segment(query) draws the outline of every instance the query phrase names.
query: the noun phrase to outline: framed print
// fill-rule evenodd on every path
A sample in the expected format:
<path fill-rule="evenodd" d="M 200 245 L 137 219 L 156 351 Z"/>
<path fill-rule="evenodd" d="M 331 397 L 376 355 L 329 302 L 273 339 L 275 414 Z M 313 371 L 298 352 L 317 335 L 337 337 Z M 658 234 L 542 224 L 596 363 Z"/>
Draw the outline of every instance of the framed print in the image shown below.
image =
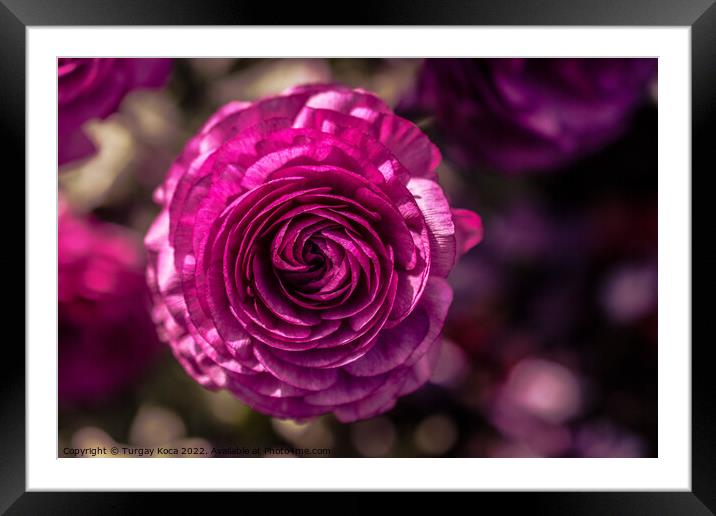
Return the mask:
<path fill-rule="evenodd" d="M 151 496 L 137 491 L 467 491 L 498 498 L 500 504 L 559 514 L 710 514 L 716 508 L 710 363 L 706 344 L 692 336 L 692 174 L 712 166 L 716 78 L 716 9 L 711 2 L 625 2 L 617 8 L 588 2 L 402 3 L 363 8 L 350 23 L 238 2 L 68 3 L 2 1 L 2 138 L 25 172 L 25 351 L 6 345 L 9 384 L 3 403 L 1 508 L 11 514 L 134 512 Z M 353 496 L 358 510 L 370 510 L 370 499 Z"/>

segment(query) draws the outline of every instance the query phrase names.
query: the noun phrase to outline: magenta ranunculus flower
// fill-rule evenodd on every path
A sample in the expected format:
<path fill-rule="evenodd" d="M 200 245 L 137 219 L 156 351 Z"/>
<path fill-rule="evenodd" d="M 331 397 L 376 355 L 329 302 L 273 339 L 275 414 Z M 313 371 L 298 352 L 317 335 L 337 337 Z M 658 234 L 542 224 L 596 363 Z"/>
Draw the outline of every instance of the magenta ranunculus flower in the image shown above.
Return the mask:
<path fill-rule="evenodd" d="M 58 322 L 59 354 L 58 383 L 59 398 L 62 405 L 101 401 L 130 385 L 141 375 L 161 348 L 150 314 L 150 297 L 144 278 L 144 264 L 141 242 L 119 226 L 80 218 L 70 213 L 66 204 L 60 198 L 58 224 Z"/>
<path fill-rule="evenodd" d="M 463 164 L 476 164 L 510 172 L 526 172 L 559 168 L 612 142 L 627 129 L 635 108 L 645 99 L 649 82 L 656 77 L 657 59 L 569 58 L 492 59 L 426 59 L 420 71 L 415 88 L 401 102 L 398 112 L 421 113 L 434 116 L 440 132 L 444 135 L 449 155 Z"/>
<path fill-rule="evenodd" d="M 144 240 L 149 253 L 148 280 L 155 294 L 155 318 L 179 361 L 193 378 L 209 389 L 226 389 L 260 412 L 283 418 L 301 419 L 332 412 L 345 423 L 389 411 L 399 396 L 412 392 L 428 380 L 439 349 L 439 335 L 453 296 L 446 279 L 458 256 L 477 243 L 481 234 L 481 221 L 475 213 L 451 209 L 434 171 L 441 158 L 437 149 L 416 126 L 396 115 L 374 94 L 339 86 L 309 85 L 252 103 L 234 102 L 221 108 L 186 146 L 155 195 L 163 209 Z"/>
<path fill-rule="evenodd" d="M 95 151 L 94 146 L 82 130 L 82 124 L 93 118 L 103 119 L 116 111 L 122 100 L 131 90 L 139 88 L 155 88 L 163 86 L 168 79 L 171 67 L 171 59 L 89 58 L 59 58 L 58 63 L 58 162 L 60 166 L 68 162 L 91 156 Z"/>

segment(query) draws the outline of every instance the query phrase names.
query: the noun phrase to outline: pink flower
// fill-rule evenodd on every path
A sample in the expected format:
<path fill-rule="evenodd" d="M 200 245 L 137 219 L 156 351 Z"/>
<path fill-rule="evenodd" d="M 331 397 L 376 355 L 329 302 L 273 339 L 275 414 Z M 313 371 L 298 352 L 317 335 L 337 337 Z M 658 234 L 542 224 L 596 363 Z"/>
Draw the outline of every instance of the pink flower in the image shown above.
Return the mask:
<path fill-rule="evenodd" d="M 86 158 L 94 154 L 95 147 L 82 130 L 82 125 L 89 120 L 96 118 L 103 119 L 116 111 L 124 97 L 132 90 L 138 88 L 157 88 L 163 86 L 168 79 L 171 66 L 170 59 L 60 58 L 58 62 L 58 162 L 60 166 L 71 161 Z"/>
<path fill-rule="evenodd" d="M 64 202 L 60 200 L 58 233 L 59 399 L 65 405 L 81 402 L 95 402 L 106 398 L 135 381 L 161 348 L 150 316 L 149 297 L 143 274 L 144 265 L 138 241 L 120 227 L 79 218 L 71 214 Z"/>
<path fill-rule="evenodd" d="M 466 165 L 476 164 L 510 172 L 524 173 L 563 167 L 614 142 L 628 127 L 635 109 L 646 99 L 648 83 L 656 77 L 657 59 L 578 58 L 482 59 L 464 59 L 426 59 L 420 71 L 415 88 L 401 102 L 401 111 L 418 112 L 434 116 L 436 124 L 448 143 L 449 156 Z"/>
<path fill-rule="evenodd" d="M 434 171 L 441 158 L 437 149 L 415 125 L 395 115 L 379 98 L 367 92 L 338 86 L 314 85 L 299 87 L 255 103 L 233 102 L 221 108 L 186 146 L 154 196 L 163 208 L 144 240 L 149 253 L 148 279 L 155 296 L 155 319 L 178 360 L 192 377 L 209 389 L 227 389 L 260 412 L 283 418 L 302 418 L 333 412 L 341 422 L 367 418 L 391 409 L 399 396 L 412 392 L 428 380 L 439 351 L 439 335 L 453 296 L 446 279 L 458 256 L 477 243 L 481 234 L 480 218 L 472 212 L 452 211 Z"/>

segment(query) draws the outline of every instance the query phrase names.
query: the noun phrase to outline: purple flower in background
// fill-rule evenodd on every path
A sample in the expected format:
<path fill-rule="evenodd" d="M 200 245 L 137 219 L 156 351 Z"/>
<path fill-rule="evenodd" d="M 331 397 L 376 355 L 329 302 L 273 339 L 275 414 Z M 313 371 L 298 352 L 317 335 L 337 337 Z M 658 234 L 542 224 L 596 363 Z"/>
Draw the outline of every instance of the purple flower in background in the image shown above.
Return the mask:
<path fill-rule="evenodd" d="M 649 82 L 656 77 L 657 59 L 578 58 L 572 59 L 531 58 L 527 59 L 426 59 L 420 71 L 415 88 L 401 103 L 399 111 L 418 112 L 434 115 L 439 128 L 446 138 L 450 155 L 463 164 L 474 163 L 510 172 L 529 172 L 561 167 L 612 142 L 627 128 L 635 107 L 644 100 Z"/>
<path fill-rule="evenodd" d="M 155 295 L 155 319 L 178 360 L 192 377 L 209 389 L 226 389 L 260 412 L 283 418 L 301 419 L 332 412 L 342 421 L 354 421 L 390 410 L 399 396 L 412 392 L 428 380 L 439 352 L 439 337 L 453 294 L 445 278 L 459 256 L 479 241 L 482 231 L 479 216 L 469 211 L 451 209 L 434 171 L 441 158 L 437 149 L 415 125 L 393 114 L 387 105 L 371 93 L 338 86 L 314 85 L 294 88 L 281 95 L 252 103 L 232 102 L 221 108 L 186 146 L 154 196 L 163 209 L 144 240 L 149 253 L 148 280 Z"/>
<path fill-rule="evenodd" d="M 101 401 L 136 380 L 161 348 L 150 316 L 149 296 L 144 279 L 141 243 L 120 227 L 77 217 L 70 213 L 66 204 L 59 199 L 58 238 L 59 398 L 63 405 Z"/>
<path fill-rule="evenodd" d="M 94 146 L 82 130 L 82 125 L 90 119 L 103 119 L 116 111 L 122 100 L 131 90 L 139 88 L 155 88 L 163 86 L 168 79 L 171 67 L 171 59 L 85 58 L 59 58 L 58 63 L 58 164 L 61 166 L 68 162 L 89 157 L 95 152 Z"/>

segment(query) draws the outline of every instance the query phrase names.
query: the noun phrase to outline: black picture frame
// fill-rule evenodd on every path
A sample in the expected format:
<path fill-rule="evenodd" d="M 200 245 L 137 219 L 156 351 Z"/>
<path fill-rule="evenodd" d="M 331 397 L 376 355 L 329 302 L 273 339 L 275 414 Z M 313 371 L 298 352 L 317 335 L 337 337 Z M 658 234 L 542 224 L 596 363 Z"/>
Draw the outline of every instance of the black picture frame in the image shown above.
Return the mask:
<path fill-rule="evenodd" d="M 493 2 L 462 1 L 363 1 L 339 10 L 301 3 L 273 5 L 264 2 L 229 0 L 0 0 L 0 139 L 8 175 L 25 167 L 25 68 L 26 28 L 34 26 L 61 25 L 462 25 L 691 26 L 692 118 L 692 168 L 695 176 L 713 174 L 716 152 L 713 140 L 716 117 L 716 0 L 501 0 Z M 713 343 L 694 339 L 692 345 L 692 492 L 528 493 L 477 494 L 480 498 L 498 503 L 502 511 L 520 506 L 536 514 L 665 514 L 692 515 L 716 513 L 716 417 L 716 391 L 709 350 Z M 165 510 L 176 502 L 187 508 L 185 496 L 176 494 L 98 493 L 61 492 L 55 493 L 25 492 L 25 351 L 11 339 L 5 339 L 2 355 L 4 386 L 0 400 L 0 510 L 12 514 L 133 514 L 149 507 L 150 498 L 160 497 Z M 370 495 L 353 495 L 350 504 L 341 506 L 353 513 L 371 510 L 376 504 Z M 212 504 L 230 503 L 227 494 L 212 493 Z M 413 503 L 424 504 L 421 495 L 413 499 Z M 6 221 L 17 220 L 16 209 L 12 214 Z M 707 282 L 699 281 L 699 290 L 705 290 Z M 12 303 L 18 311 L 25 303 Z M 692 221 L 710 219 L 694 217 L 692 204 Z M 10 168 L 7 157 L 15 158 Z M 306 503 L 294 500 L 291 506 Z M 13 197 L 23 198 L 15 190 Z M 18 187 L 24 192 L 24 181 Z"/>

